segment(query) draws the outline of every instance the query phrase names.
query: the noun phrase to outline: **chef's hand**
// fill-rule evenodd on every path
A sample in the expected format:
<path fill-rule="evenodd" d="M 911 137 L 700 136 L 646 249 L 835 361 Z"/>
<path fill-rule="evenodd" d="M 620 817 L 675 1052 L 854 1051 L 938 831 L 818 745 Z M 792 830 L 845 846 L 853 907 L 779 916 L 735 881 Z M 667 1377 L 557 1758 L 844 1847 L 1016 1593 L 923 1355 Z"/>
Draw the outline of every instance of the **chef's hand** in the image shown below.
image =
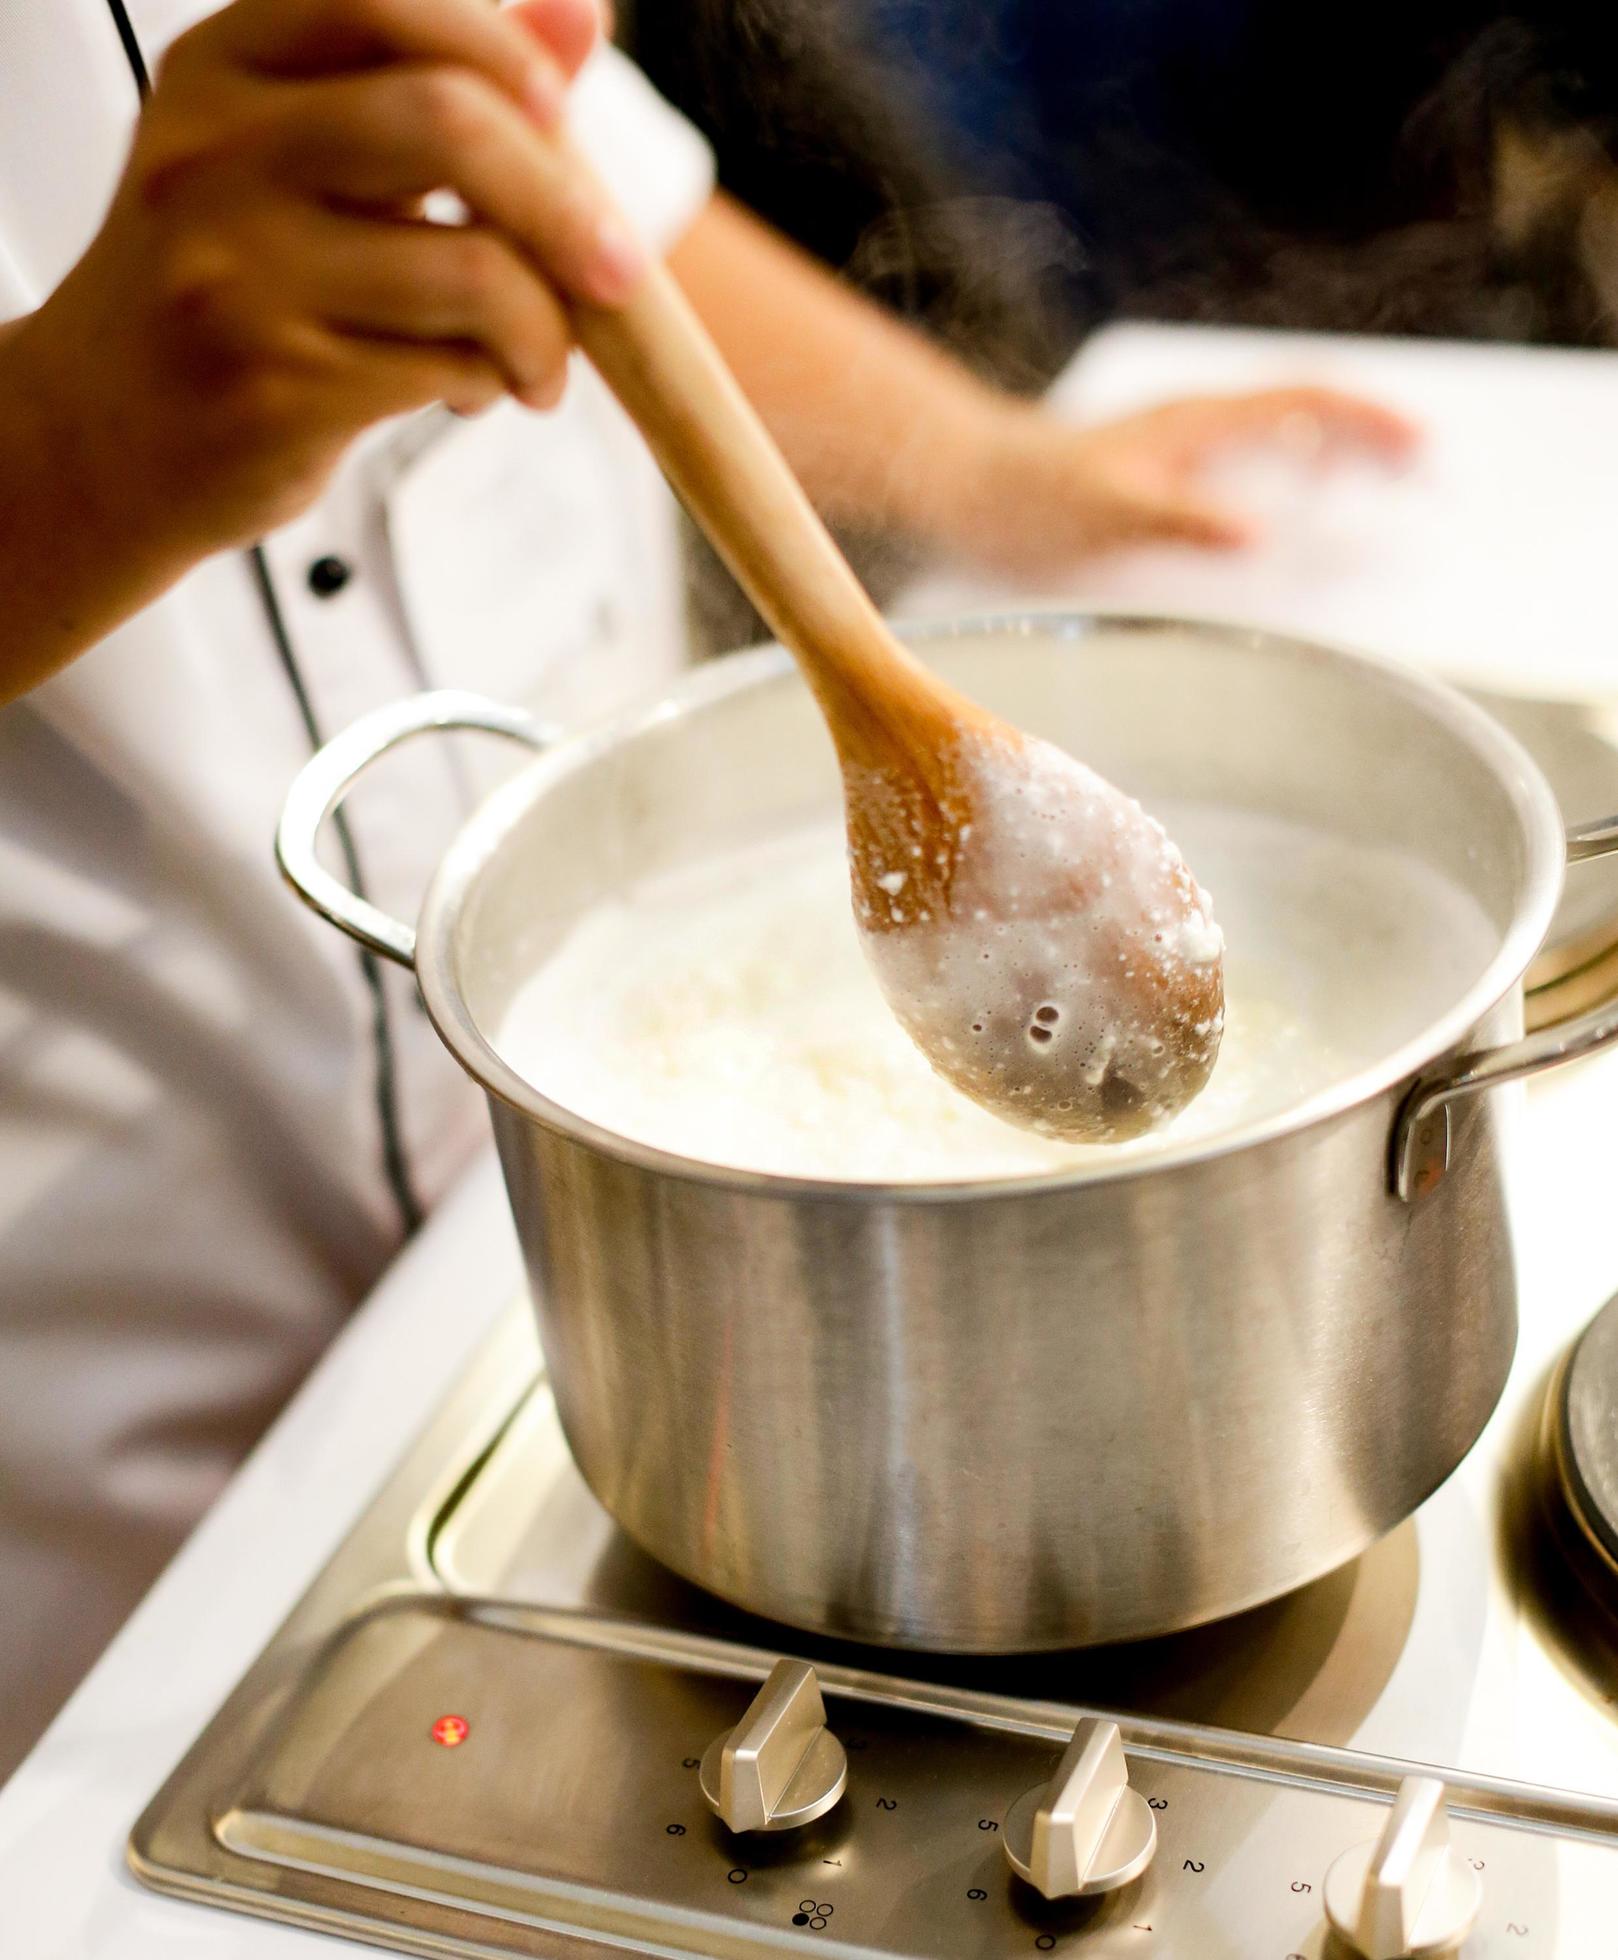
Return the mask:
<path fill-rule="evenodd" d="M 932 527 L 939 542 L 997 570 L 1031 576 L 1060 574 L 1085 554 L 1160 542 L 1228 550 L 1254 541 L 1254 527 L 1239 512 L 1209 498 L 1198 483 L 1202 470 L 1218 456 L 1238 449 L 1269 447 L 1328 462 L 1334 453 L 1352 451 L 1400 462 L 1413 448 L 1417 431 L 1401 415 L 1359 398 L 1321 387 L 1290 387 L 1257 393 L 1180 399 L 1111 423 L 1076 428 L 1027 405 L 1002 402 L 974 430 L 976 466 L 951 472 L 952 488 Z"/>
<path fill-rule="evenodd" d="M 614 304 L 635 284 L 641 255 L 549 135 L 561 119 L 566 87 L 597 32 L 592 0 L 536 0 L 502 14 L 480 0 L 237 0 L 180 38 L 163 62 L 107 219 L 82 260 L 41 309 L 7 333 L 8 373 L 23 376 L 83 522 L 151 532 L 152 580 L 166 582 L 171 564 L 259 536 L 310 504 L 351 438 L 371 422 L 441 400 L 470 413 L 506 393 L 541 408 L 561 392 L 570 337 L 564 295 Z M 471 213 L 467 224 L 428 223 L 422 200 L 446 189 Z"/>

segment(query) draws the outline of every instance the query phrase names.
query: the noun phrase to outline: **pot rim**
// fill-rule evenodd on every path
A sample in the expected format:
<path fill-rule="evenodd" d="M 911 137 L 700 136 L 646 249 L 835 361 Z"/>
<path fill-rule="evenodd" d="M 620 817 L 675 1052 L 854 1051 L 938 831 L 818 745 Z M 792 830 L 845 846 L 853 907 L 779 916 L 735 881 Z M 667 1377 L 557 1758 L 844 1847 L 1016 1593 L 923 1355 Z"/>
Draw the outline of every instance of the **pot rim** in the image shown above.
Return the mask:
<path fill-rule="evenodd" d="M 1203 616 L 1054 608 L 966 614 L 942 619 L 892 622 L 901 637 L 918 648 L 988 633 L 1081 640 L 1099 630 L 1151 634 L 1192 630 L 1228 645 L 1281 645 L 1293 656 L 1362 669 L 1452 729 L 1494 769 L 1519 818 L 1527 855 L 1525 898 L 1482 973 L 1442 1016 L 1380 1061 L 1263 1120 L 1116 1163 L 989 1179 L 871 1182 L 806 1177 L 718 1164 L 684 1156 L 602 1127 L 536 1090 L 502 1058 L 468 1010 L 452 969 L 456 927 L 479 875 L 519 819 L 549 784 L 586 767 L 627 739 L 795 670 L 790 654 L 774 643 L 732 654 L 695 670 L 664 695 L 566 735 L 495 791 L 464 824 L 439 863 L 425 894 L 419 920 L 416 972 L 429 1018 L 457 1061 L 481 1087 L 524 1117 L 634 1168 L 738 1193 L 861 1204 L 944 1203 L 1069 1192 L 1192 1167 L 1297 1135 L 1369 1104 L 1456 1048 L 1521 979 L 1548 930 L 1560 896 L 1566 851 L 1560 809 L 1540 768 L 1512 734 L 1453 685 L 1391 658 L 1277 631 Z"/>

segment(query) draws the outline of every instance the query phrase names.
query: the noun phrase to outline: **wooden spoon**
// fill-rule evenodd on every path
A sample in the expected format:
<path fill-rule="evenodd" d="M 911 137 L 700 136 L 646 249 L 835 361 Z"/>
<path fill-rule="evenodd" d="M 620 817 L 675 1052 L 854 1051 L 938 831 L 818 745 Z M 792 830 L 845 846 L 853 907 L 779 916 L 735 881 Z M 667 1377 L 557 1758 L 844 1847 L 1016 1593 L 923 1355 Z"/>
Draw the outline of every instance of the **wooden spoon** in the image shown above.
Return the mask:
<path fill-rule="evenodd" d="M 935 1068 L 973 1099 L 1014 1124 L 1076 1141 L 1118 1141 L 1167 1120 L 1204 1086 L 1216 1057 L 1223 1020 L 1222 941 L 1203 893 L 1164 831 L 1141 807 L 1067 754 L 997 718 L 924 668 L 890 633 L 671 276 L 656 266 L 624 308 L 576 312 L 580 343 L 645 437 L 673 486 L 782 643 L 793 653 L 825 717 L 842 766 L 854 908 L 864 947 L 892 1010 Z"/>

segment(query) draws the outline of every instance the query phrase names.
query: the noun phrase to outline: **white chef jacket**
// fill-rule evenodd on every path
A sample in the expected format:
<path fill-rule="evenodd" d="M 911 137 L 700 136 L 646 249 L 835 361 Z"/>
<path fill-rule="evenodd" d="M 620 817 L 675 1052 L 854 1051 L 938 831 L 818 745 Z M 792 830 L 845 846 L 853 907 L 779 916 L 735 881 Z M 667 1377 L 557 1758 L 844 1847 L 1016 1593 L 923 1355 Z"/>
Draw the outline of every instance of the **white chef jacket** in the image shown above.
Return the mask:
<path fill-rule="evenodd" d="M 402 1238 L 401 1208 L 384 1172 L 375 1004 L 354 946 L 303 910 L 277 879 L 270 850 L 279 804 L 311 741 L 244 556 L 232 552 L 203 564 L 175 590 L 23 701 L 0 711 L 0 1777 L 95 1654 Z M 268 556 L 308 704 L 323 734 L 421 685 L 468 685 L 569 721 L 660 682 L 683 658 L 673 507 L 639 441 L 591 375 L 576 372 L 561 410 L 539 418 L 506 404 L 473 423 L 415 417 L 360 444 L 318 507 L 268 540 Z M 132 77 L 104 0 L 0 0 L 0 320 L 33 309 L 93 236 L 120 170 L 137 106 Z M 600 50 L 576 85 L 572 119 L 582 142 L 652 244 L 667 245 L 708 198 L 712 163 L 701 140 L 618 54 Z M 445 745 L 425 740 L 391 757 L 355 797 L 352 821 L 370 895 L 407 917 L 465 808 L 467 786 Z M 428 1207 L 482 1136 L 482 1104 L 430 1031 L 407 974 L 383 973 L 398 1135 L 415 1195 Z M 218 0 L 130 0 L 147 59 Z M 350 573 L 340 590 L 318 597 L 308 571 L 326 559 Z"/>

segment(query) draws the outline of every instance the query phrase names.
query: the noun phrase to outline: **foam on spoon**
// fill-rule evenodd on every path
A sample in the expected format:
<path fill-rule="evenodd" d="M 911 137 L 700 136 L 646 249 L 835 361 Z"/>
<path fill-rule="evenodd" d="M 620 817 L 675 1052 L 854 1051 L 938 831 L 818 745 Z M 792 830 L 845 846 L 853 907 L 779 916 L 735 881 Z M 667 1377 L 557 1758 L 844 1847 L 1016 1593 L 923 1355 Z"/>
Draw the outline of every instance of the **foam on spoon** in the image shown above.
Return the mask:
<path fill-rule="evenodd" d="M 1091 770 L 1047 741 L 973 736 L 948 761 L 961 808 L 973 814 L 949 833 L 947 861 L 929 867 L 898 796 L 885 798 L 880 783 L 852 782 L 849 797 L 893 814 L 857 836 L 854 848 L 879 859 L 854 878 L 855 911 L 866 956 L 898 1021 L 943 1076 L 995 1115 L 1041 1134 L 1089 1142 L 1121 1142 L 1170 1119 L 1202 1089 L 1215 1065 L 1224 1024 L 1222 940 L 1210 903 L 1161 823 Z"/>

